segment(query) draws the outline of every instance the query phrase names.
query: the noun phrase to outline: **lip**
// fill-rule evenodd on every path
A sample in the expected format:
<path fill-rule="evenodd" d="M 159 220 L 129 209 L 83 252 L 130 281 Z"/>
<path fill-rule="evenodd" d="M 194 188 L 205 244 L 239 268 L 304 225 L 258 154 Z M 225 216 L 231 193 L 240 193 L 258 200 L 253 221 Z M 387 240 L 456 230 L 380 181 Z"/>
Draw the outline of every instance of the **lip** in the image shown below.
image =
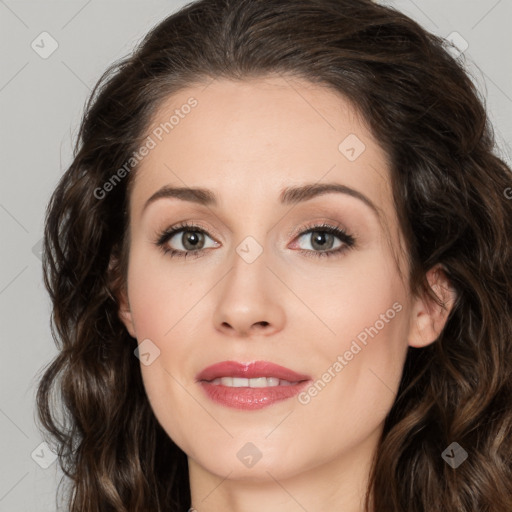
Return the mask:
<path fill-rule="evenodd" d="M 307 375 L 298 373 L 288 368 L 265 361 L 256 361 L 249 363 L 241 363 L 234 361 L 225 361 L 207 367 L 196 376 L 196 380 L 203 390 L 208 398 L 221 405 L 235 409 L 250 410 L 261 409 L 281 401 L 291 398 L 301 392 L 311 381 L 311 377 Z M 276 378 L 289 381 L 290 385 L 269 386 L 260 388 L 242 387 L 231 387 L 220 384 L 214 384 L 210 381 L 220 377 L 255 378 L 259 377 Z"/>
<path fill-rule="evenodd" d="M 298 382 L 311 379 L 309 375 L 300 374 L 288 368 L 266 361 L 257 361 L 246 363 L 241 363 L 234 361 L 223 361 L 207 367 L 202 370 L 196 377 L 196 381 L 210 381 L 219 377 L 236 377 L 243 378 L 272 377 L 293 382 Z"/>

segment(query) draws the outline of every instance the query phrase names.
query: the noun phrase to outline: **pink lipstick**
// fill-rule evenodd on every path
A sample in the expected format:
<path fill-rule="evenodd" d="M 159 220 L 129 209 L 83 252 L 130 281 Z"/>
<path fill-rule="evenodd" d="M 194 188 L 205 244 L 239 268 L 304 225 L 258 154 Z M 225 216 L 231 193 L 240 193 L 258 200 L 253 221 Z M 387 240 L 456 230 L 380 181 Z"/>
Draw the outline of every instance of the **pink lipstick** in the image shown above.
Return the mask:
<path fill-rule="evenodd" d="M 241 363 L 234 361 L 224 361 L 205 368 L 196 376 L 196 380 L 210 399 L 222 405 L 233 408 L 249 410 L 260 409 L 271 405 L 275 403 L 295 396 L 309 384 L 311 380 L 310 376 L 298 373 L 279 365 L 265 361 L 258 361 L 247 363 Z"/>

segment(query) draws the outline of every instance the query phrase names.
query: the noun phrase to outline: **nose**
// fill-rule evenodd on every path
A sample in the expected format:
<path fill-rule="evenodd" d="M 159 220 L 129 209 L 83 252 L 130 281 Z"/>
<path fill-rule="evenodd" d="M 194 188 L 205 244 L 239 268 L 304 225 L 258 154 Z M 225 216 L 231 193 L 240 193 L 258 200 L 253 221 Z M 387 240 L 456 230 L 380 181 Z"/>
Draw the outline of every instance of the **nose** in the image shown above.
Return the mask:
<path fill-rule="evenodd" d="M 237 337 L 249 337 L 253 335 L 261 335 L 268 336 L 282 330 L 285 324 L 284 295 L 285 291 L 282 283 L 267 266 L 265 251 L 255 260 L 250 264 L 236 254 L 233 259 L 233 266 L 219 286 L 213 320 L 216 329 L 226 335 Z"/>

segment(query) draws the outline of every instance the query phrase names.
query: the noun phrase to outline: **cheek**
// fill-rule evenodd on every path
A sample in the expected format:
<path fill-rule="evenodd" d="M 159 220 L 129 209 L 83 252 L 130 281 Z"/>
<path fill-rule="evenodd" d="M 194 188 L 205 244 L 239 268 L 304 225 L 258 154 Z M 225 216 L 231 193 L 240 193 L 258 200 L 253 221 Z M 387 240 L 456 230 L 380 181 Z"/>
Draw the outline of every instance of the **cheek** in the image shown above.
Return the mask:
<path fill-rule="evenodd" d="M 170 337 L 175 326 L 190 312 L 201 297 L 207 290 L 207 279 L 198 279 L 196 274 L 182 271 L 183 266 L 170 262 L 167 258 L 157 253 L 155 248 L 143 248 L 135 246 L 131 255 L 128 275 L 130 308 L 139 340 L 146 338 L 163 340 Z"/>
<path fill-rule="evenodd" d="M 165 258 L 135 246 L 130 256 L 130 265 L 128 271 L 129 295 L 130 307 L 140 351 L 142 346 L 149 347 L 152 362 L 146 366 L 141 359 L 140 369 L 146 394 L 156 417 L 171 438 L 180 442 L 180 445 L 189 450 L 188 438 L 190 425 L 184 420 L 176 421 L 175 411 L 179 409 L 181 418 L 192 418 L 198 415 L 197 402 L 190 396 L 193 376 L 191 372 L 192 363 L 201 359 L 205 347 L 196 342 L 201 339 L 201 332 L 194 332 L 197 316 L 204 307 L 201 299 L 206 295 L 211 284 L 208 278 L 197 279 L 197 274 L 187 273 L 180 271 L 180 266 L 171 263 Z"/>
<path fill-rule="evenodd" d="M 332 421 L 345 431 L 352 428 L 355 436 L 359 429 L 366 432 L 371 424 L 378 425 L 392 406 L 400 380 L 407 349 L 408 315 L 408 295 L 400 279 L 392 256 L 375 250 L 355 256 L 351 262 L 341 265 L 338 273 L 327 280 L 319 280 L 314 288 L 312 282 L 302 283 L 301 294 L 308 298 L 308 304 L 318 315 L 322 323 L 314 321 L 316 331 L 323 333 L 314 344 L 314 350 L 310 349 L 310 363 L 316 370 L 316 384 L 304 395 L 303 403 L 311 407 L 313 416 L 329 410 Z M 316 339 L 311 328 L 307 337 L 311 340 Z"/>
<path fill-rule="evenodd" d="M 373 248 L 359 252 L 354 252 L 345 258 L 341 258 L 339 265 L 335 264 L 318 272 L 290 272 L 287 276 L 287 281 L 298 297 L 302 298 L 305 305 L 300 312 L 298 309 L 290 324 L 300 325 L 307 330 L 309 340 L 311 353 L 331 357 L 350 348 L 351 341 L 359 335 L 360 341 L 375 339 L 379 343 L 368 343 L 366 353 L 397 349 L 401 350 L 405 342 L 404 337 L 397 334 L 398 326 L 404 322 L 406 315 L 404 311 L 407 299 L 407 292 L 401 280 L 392 255 L 376 244 Z M 294 315 L 294 311 L 290 308 L 286 313 Z M 373 325 L 372 334 L 367 332 Z"/>

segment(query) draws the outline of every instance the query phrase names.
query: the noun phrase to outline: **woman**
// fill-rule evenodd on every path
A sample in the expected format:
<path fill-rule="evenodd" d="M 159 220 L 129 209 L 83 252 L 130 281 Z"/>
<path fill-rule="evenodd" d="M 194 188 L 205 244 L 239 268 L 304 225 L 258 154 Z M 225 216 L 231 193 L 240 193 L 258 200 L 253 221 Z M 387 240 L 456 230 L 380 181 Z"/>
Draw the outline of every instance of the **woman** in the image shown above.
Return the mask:
<path fill-rule="evenodd" d="M 460 63 L 447 52 L 442 41 L 399 12 L 364 0 L 201 0 L 187 6 L 155 27 L 129 57 L 111 67 L 98 83 L 87 106 L 72 163 L 61 180 L 48 206 L 44 244 L 45 283 L 53 301 L 53 330 L 61 351 L 46 371 L 38 389 L 38 411 L 43 425 L 54 438 L 65 473 L 72 479 L 69 511 L 302 510 L 475 512 L 512 510 L 512 321 L 512 203 L 505 194 L 512 184 L 510 169 L 494 153 L 493 135 L 480 99 Z M 61 424 L 49 397 L 59 390 L 66 414 Z"/>

